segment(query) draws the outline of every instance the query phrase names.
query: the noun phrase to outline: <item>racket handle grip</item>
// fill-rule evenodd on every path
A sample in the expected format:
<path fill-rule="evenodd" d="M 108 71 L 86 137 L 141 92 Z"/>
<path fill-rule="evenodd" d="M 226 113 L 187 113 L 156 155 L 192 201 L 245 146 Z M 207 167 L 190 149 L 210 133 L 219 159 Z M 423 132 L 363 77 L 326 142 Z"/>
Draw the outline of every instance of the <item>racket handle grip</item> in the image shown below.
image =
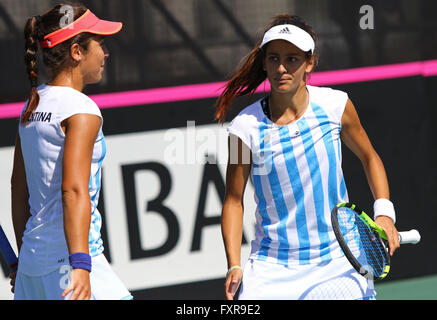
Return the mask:
<path fill-rule="evenodd" d="M 416 244 L 420 241 L 421 237 L 419 232 L 415 229 L 413 229 L 409 231 L 399 232 L 399 238 L 400 244 Z"/>

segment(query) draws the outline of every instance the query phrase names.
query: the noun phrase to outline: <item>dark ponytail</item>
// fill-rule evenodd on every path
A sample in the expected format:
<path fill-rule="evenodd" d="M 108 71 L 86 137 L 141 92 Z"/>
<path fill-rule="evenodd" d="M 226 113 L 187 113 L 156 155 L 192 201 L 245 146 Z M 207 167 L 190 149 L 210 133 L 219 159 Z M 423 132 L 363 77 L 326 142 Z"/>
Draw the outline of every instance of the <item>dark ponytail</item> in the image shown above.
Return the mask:
<path fill-rule="evenodd" d="M 26 66 L 27 74 L 31 85 L 31 89 L 27 107 L 21 118 L 21 122 L 26 123 L 38 105 L 39 101 L 39 95 L 37 90 L 38 72 L 37 62 L 38 40 L 38 17 L 33 17 L 28 19 L 24 29 L 25 47 L 24 61 Z"/>
<path fill-rule="evenodd" d="M 251 96 L 262 82 L 265 80 L 267 75 L 263 68 L 263 61 L 265 54 L 265 50 L 260 50 L 261 41 L 260 40 L 251 51 L 243 60 L 244 62 L 240 69 L 226 84 L 222 93 L 216 102 L 216 109 L 215 120 L 222 124 L 225 120 L 228 112 L 232 104 L 237 97 L 248 95 Z"/>

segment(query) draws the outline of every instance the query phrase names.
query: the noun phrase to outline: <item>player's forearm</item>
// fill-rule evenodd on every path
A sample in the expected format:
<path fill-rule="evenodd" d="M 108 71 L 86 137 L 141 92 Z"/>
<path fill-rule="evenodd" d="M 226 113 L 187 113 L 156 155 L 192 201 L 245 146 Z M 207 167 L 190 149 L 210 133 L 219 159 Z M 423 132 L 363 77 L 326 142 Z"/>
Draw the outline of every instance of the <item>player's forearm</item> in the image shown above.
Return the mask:
<path fill-rule="evenodd" d="M 363 166 L 367 179 L 370 188 L 373 196 L 375 200 L 381 198 L 389 199 L 390 198 L 388 181 L 385 169 L 381 159 L 376 152 L 374 152 L 363 161 Z"/>
<path fill-rule="evenodd" d="M 22 242 L 22 238 L 25 228 L 27 222 L 30 216 L 30 209 L 28 203 L 28 195 L 26 189 L 17 187 L 12 181 L 11 190 L 11 205 L 12 219 L 13 225 L 18 251 L 20 251 Z"/>
<path fill-rule="evenodd" d="M 26 223 L 30 216 L 30 209 L 28 201 L 29 197 L 27 186 L 24 173 L 20 172 L 18 169 L 14 168 L 11 179 L 11 209 L 13 226 L 18 250 L 19 252 L 21 247 L 22 241 L 22 237 L 25 230 Z"/>
<path fill-rule="evenodd" d="M 222 232 L 228 265 L 228 268 L 233 267 L 231 266 L 241 265 L 241 247 L 243 231 L 243 206 L 241 202 L 225 200 L 223 207 L 222 214 Z"/>
<path fill-rule="evenodd" d="M 17 134 L 17 136 L 14 154 L 14 161 L 11 179 L 11 211 L 14 230 L 18 251 L 20 251 L 22 242 L 22 237 L 25 230 L 26 224 L 30 216 L 29 193 L 27 185 L 25 167 L 21 149 L 21 143 L 20 138 Z"/>
<path fill-rule="evenodd" d="M 64 189 L 62 195 L 63 199 L 64 221 L 64 227 L 65 235 L 70 254 L 80 252 L 89 253 L 89 245 L 88 241 L 91 216 L 91 204 L 88 192 L 75 190 L 76 189 Z"/>

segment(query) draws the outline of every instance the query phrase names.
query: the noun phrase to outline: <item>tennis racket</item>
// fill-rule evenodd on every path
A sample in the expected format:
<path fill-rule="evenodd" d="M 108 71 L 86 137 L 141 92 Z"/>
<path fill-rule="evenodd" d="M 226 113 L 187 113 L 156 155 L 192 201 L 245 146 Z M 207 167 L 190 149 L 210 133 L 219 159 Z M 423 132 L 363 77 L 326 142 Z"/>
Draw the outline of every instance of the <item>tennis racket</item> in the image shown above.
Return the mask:
<path fill-rule="evenodd" d="M 16 255 L 7 238 L 1 226 L 0 227 L 0 251 L 2 255 L 11 269 L 12 271 L 16 271 L 18 266 L 18 260 Z"/>
<path fill-rule="evenodd" d="M 386 277 L 390 270 L 390 259 L 388 247 L 387 237 L 382 228 L 377 225 L 366 213 L 354 204 L 342 202 L 336 205 L 331 212 L 331 219 L 334 232 L 337 239 L 346 257 L 355 269 L 355 270 L 368 279 L 373 279 L 380 280 Z M 413 229 L 409 231 L 399 232 L 399 238 L 400 244 L 417 244 L 420 240 L 420 235 L 418 231 Z"/>

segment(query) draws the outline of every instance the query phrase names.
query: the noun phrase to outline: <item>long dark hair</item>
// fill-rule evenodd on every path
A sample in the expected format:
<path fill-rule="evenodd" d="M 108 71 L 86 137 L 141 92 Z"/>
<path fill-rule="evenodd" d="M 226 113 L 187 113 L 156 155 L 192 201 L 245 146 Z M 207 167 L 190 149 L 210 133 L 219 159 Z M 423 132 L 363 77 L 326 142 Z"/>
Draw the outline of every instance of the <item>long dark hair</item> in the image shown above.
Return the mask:
<path fill-rule="evenodd" d="M 75 20 L 84 14 L 87 9 L 82 3 L 67 3 L 57 5 L 40 16 L 35 16 L 27 20 L 24 29 L 25 47 L 24 60 L 26 67 L 28 78 L 31 85 L 31 89 L 26 110 L 24 112 L 21 118 L 21 123 L 26 123 L 31 115 L 35 110 L 39 102 L 39 97 L 37 89 L 38 79 L 37 53 L 40 41 L 48 34 L 60 29 L 60 23 L 65 16 L 65 12 L 62 9 L 69 5 L 73 10 L 73 18 Z M 51 48 L 42 48 L 43 61 L 52 79 L 58 75 L 64 68 L 74 66 L 74 62 L 69 55 L 70 46 L 77 42 L 83 49 L 86 53 L 90 41 L 95 35 L 88 33 L 82 33 Z"/>
<path fill-rule="evenodd" d="M 260 40 L 245 58 L 242 59 L 243 63 L 240 69 L 235 74 L 226 84 L 221 94 L 216 102 L 216 108 L 215 119 L 222 123 L 224 122 L 232 104 L 237 97 L 248 95 L 251 96 L 262 82 L 267 78 L 267 74 L 263 67 L 263 61 L 265 57 L 265 45 L 261 50 L 260 47 L 262 40 Z M 265 28 L 264 32 L 267 32 L 271 28 L 278 25 L 287 24 L 295 25 L 309 33 L 317 45 L 317 37 L 315 32 L 311 26 L 307 24 L 299 17 L 295 15 L 280 14 L 274 17 L 273 21 Z M 317 53 L 313 54 L 310 52 L 307 53 L 307 60 L 314 56 L 316 64 L 318 58 Z"/>

